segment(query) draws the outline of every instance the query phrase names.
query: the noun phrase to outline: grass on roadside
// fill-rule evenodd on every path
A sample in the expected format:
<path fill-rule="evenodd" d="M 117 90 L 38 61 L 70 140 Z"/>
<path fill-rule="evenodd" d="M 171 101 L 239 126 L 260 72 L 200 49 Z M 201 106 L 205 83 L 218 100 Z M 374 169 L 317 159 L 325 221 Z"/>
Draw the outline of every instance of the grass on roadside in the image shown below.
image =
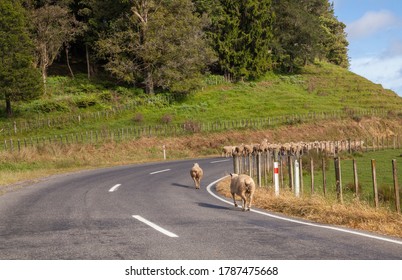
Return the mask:
<path fill-rule="evenodd" d="M 298 198 L 289 192 L 283 191 L 279 197 L 276 197 L 272 188 L 261 187 L 256 189 L 253 206 L 279 213 L 320 223 L 337 225 L 357 229 L 398 237 L 402 237 L 402 217 L 401 215 L 382 208 L 377 210 L 363 202 L 356 200 L 346 204 L 340 204 L 333 200 L 327 199 L 317 195 L 311 197 L 305 196 Z M 230 178 L 228 177 L 218 183 L 216 188 L 218 192 L 228 198 L 231 198 L 230 191 Z"/>

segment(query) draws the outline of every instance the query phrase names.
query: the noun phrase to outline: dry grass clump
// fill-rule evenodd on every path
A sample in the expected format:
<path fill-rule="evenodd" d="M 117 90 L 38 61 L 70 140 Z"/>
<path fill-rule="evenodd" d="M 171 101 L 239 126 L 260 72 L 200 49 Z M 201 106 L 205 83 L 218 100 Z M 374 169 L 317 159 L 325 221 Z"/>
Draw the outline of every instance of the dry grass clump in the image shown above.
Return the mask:
<path fill-rule="evenodd" d="M 272 188 L 257 188 L 254 197 L 254 205 L 259 208 L 265 209 L 273 212 L 282 213 L 291 216 L 301 218 L 320 223 L 336 225 L 379 233 L 392 236 L 402 237 L 402 216 L 394 212 L 389 211 L 386 209 L 376 209 L 362 202 L 356 200 L 348 204 L 341 204 L 320 196 L 304 197 L 297 198 L 291 192 L 282 190 L 280 196 L 276 198 Z M 230 178 L 226 178 L 217 184 L 216 188 L 218 192 L 226 197 L 231 198 L 230 191 Z"/>

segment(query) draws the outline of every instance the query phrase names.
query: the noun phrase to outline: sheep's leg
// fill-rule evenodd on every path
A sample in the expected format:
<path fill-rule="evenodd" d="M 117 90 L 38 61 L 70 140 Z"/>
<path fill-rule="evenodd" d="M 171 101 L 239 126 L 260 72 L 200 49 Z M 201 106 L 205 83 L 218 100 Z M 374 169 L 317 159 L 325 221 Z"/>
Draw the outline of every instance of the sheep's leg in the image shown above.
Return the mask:
<path fill-rule="evenodd" d="M 197 181 L 195 177 L 192 177 L 192 178 L 194 182 L 196 190 L 197 188 Z"/>
<path fill-rule="evenodd" d="M 242 202 L 242 211 L 245 211 L 246 207 L 246 198 L 244 194 L 239 195 L 241 196 Z"/>
<path fill-rule="evenodd" d="M 249 199 L 248 209 L 246 210 L 250 211 L 253 198 L 253 194 L 250 194 Z"/>
<path fill-rule="evenodd" d="M 238 207 L 237 203 L 236 202 L 235 193 L 232 193 L 233 200 L 234 202 L 234 206 L 237 207 Z"/>

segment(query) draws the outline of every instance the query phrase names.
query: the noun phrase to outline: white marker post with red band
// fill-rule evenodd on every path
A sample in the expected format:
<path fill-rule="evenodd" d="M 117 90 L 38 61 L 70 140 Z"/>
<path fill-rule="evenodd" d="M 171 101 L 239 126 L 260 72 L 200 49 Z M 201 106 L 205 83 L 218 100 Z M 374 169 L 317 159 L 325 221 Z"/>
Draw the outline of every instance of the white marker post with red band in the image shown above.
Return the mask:
<path fill-rule="evenodd" d="M 275 191 L 275 195 L 278 196 L 279 196 L 279 169 L 278 162 L 274 162 L 274 177 Z"/>

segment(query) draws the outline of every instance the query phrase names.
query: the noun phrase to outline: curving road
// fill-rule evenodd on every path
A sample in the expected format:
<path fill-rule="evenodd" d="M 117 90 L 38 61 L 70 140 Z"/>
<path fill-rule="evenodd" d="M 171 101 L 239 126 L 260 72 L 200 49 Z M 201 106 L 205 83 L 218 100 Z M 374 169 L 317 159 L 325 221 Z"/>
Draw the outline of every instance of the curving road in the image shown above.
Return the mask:
<path fill-rule="evenodd" d="M 350 232 L 344 229 L 289 219 L 263 211 L 242 212 L 209 191 L 214 182 L 232 171 L 232 161 L 221 158 L 203 159 L 135 165 L 82 172 L 54 177 L 20 190 L 0 196 L 0 259 L 77 259 L 81 260 L 100 259 L 281 259 L 289 260 L 294 259 L 402 259 L 402 240 L 355 231 Z M 205 170 L 201 190 L 195 190 L 188 171 L 195 161 Z"/>

